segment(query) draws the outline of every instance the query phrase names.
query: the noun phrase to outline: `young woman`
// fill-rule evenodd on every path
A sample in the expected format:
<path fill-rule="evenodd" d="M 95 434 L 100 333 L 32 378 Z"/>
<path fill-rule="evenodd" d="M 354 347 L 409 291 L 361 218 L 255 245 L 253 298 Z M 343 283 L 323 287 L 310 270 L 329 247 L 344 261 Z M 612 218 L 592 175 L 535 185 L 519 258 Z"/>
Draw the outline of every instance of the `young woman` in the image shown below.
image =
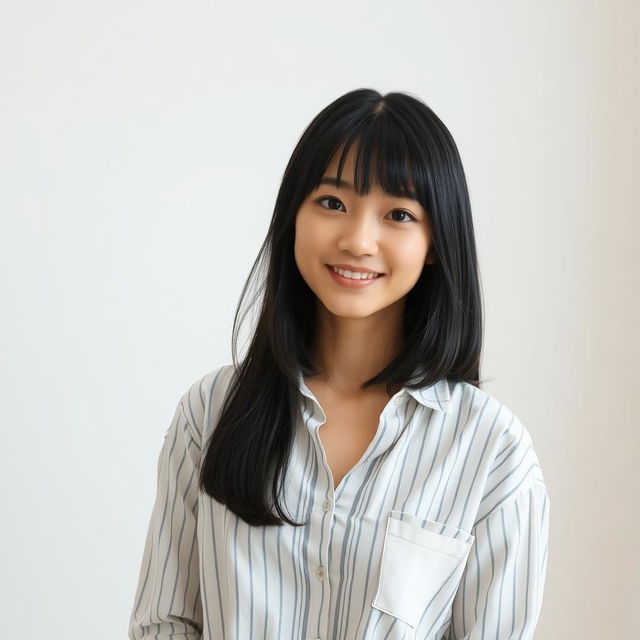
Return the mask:
<path fill-rule="evenodd" d="M 179 401 L 158 459 L 157 493 L 147 536 L 129 629 L 129 638 L 196 638 L 237 640 L 532 639 L 541 608 L 547 561 L 550 500 L 529 432 L 509 408 L 480 388 L 479 364 L 482 338 L 482 309 L 471 208 L 461 159 L 451 133 L 429 107 L 412 95 L 361 89 L 347 93 L 322 110 L 303 133 L 286 168 L 267 235 L 248 279 L 252 281 L 261 264 L 263 299 L 246 356 L 240 362 L 237 355 L 238 318 L 250 283 L 243 290 L 233 328 L 233 364 L 222 365 L 193 382 Z"/>

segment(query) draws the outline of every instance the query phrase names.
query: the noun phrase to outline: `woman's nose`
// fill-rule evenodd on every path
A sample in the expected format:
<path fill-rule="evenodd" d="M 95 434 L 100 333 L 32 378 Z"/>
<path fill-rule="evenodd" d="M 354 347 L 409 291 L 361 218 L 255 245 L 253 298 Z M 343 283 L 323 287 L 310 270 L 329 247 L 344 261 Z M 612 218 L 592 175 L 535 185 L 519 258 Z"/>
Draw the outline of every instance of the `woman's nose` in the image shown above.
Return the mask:
<path fill-rule="evenodd" d="M 365 253 L 372 254 L 377 252 L 378 238 L 378 230 L 376 221 L 364 215 L 359 218 L 355 217 L 346 222 L 338 245 L 341 250 L 346 250 L 354 254 Z"/>

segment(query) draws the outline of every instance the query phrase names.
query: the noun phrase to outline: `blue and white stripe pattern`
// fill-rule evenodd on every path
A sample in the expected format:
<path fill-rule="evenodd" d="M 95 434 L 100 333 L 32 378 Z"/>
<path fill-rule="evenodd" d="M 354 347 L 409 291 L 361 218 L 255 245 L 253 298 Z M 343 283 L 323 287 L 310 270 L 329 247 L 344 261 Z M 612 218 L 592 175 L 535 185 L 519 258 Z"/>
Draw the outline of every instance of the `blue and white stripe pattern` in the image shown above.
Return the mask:
<path fill-rule="evenodd" d="M 290 467 L 284 489 L 284 509 L 303 527 L 252 527 L 196 488 L 203 444 L 217 421 L 223 396 L 231 380 L 233 365 L 224 365 L 195 381 L 180 399 L 158 457 L 157 492 L 149 524 L 129 628 L 129 639 L 288 640 L 532 639 L 542 604 L 547 562 L 550 501 L 530 435 L 518 418 L 504 404 L 470 384 L 443 380 L 420 390 L 401 389 L 388 401 L 370 447 L 335 489 L 318 432 L 325 417 L 321 407 L 299 373 L 299 386 L 302 394 Z"/>

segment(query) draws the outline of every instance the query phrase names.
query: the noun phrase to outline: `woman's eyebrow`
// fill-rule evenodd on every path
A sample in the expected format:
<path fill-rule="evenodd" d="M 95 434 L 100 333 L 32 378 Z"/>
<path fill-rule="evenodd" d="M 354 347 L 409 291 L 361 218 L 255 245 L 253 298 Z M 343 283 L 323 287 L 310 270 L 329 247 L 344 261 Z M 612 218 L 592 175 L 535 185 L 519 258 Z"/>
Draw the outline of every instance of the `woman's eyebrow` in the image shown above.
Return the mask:
<path fill-rule="evenodd" d="M 338 187 L 338 182 L 336 177 L 325 176 L 321 180 L 319 184 L 325 184 Z M 353 190 L 353 184 L 343 179 L 341 181 L 341 185 L 348 189 Z"/>
<path fill-rule="evenodd" d="M 325 184 L 331 186 L 338 187 L 338 182 L 336 177 L 325 176 L 320 180 L 319 185 Z M 343 179 L 342 178 L 340 186 L 353 191 L 354 187 L 353 184 Z M 410 190 L 406 192 L 406 197 L 413 200 L 417 200 L 417 196 L 415 192 Z"/>

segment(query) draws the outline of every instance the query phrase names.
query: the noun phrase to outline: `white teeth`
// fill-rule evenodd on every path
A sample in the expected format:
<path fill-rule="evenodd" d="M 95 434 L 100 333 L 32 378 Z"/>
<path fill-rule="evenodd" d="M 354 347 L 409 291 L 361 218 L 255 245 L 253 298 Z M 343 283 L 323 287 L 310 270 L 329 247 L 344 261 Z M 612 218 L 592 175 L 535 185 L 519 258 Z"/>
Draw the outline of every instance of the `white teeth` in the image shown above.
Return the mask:
<path fill-rule="evenodd" d="M 330 267 L 337 273 L 345 277 L 353 279 L 371 279 L 375 278 L 379 274 L 368 272 L 354 272 L 335 267 Z"/>

